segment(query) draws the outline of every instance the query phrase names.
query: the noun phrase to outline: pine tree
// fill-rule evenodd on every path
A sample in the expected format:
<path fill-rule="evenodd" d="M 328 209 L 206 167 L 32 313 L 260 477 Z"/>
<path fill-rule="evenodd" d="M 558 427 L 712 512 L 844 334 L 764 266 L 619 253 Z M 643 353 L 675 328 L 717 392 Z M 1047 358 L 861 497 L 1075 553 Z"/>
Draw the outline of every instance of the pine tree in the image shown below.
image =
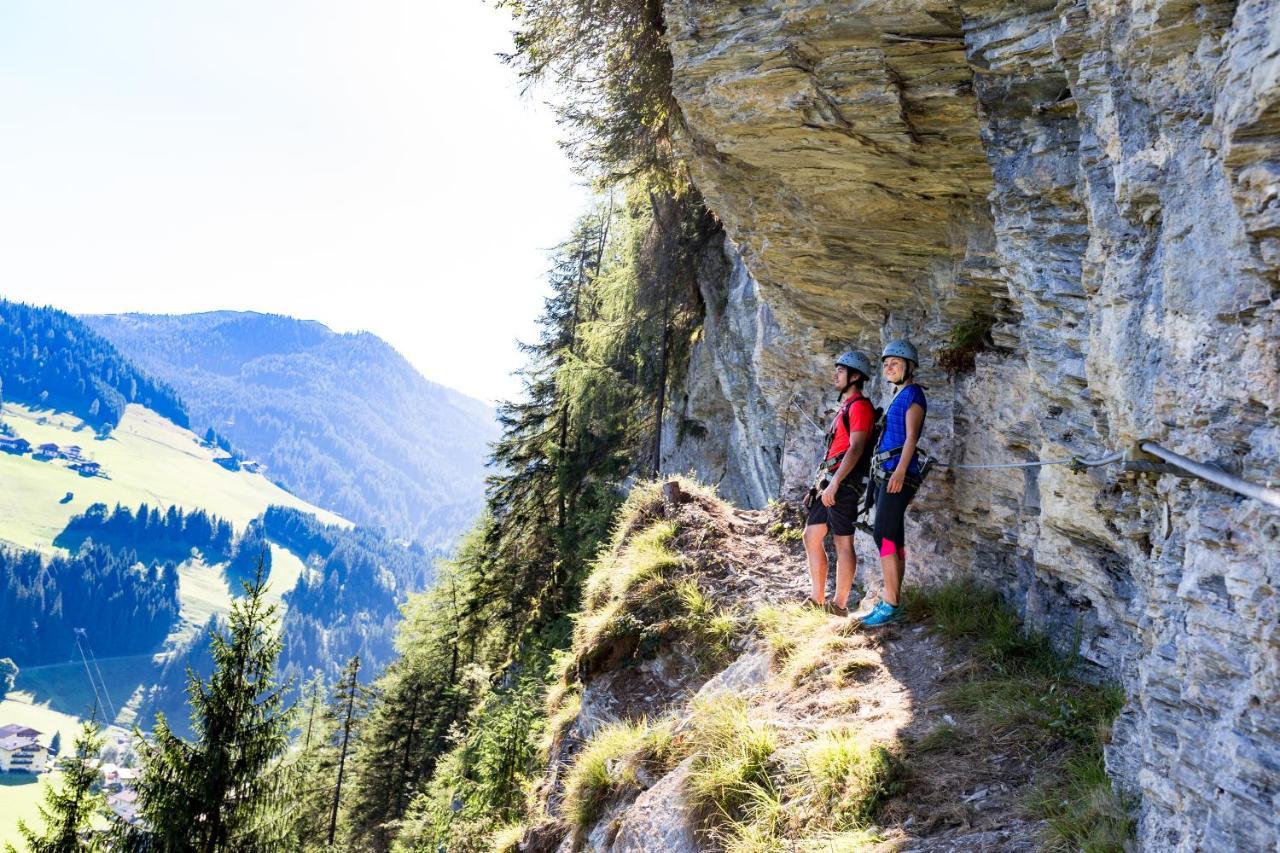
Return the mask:
<path fill-rule="evenodd" d="M 357 744 L 359 727 L 368 709 L 368 692 L 359 682 L 360 657 L 356 654 L 345 666 L 335 690 L 330 715 L 337 723 L 335 734 L 337 753 L 337 765 L 327 837 L 327 845 L 332 846 L 335 842 L 344 781 L 349 755 Z"/>
<path fill-rule="evenodd" d="M 433 722 L 438 722 L 440 705 L 435 701 L 443 688 L 426 684 L 426 674 L 417 667 L 405 664 L 402 659 L 391 665 L 378 681 L 382 697 L 367 720 L 354 766 L 349 831 L 369 849 L 382 852 L 389 848 L 393 835 L 393 825 L 402 815 L 417 782 L 432 771 L 424 744 L 430 744 Z"/>
<path fill-rule="evenodd" d="M 61 787 L 47 786 L 44 795 L 44 803 L 38 807 L 43 833 L 37 833 L 20 821 L 18 827 L 29 853 L 93 853 L 106 849 L 103 836 L 92 828 L 91 822 L 94 816 L 105 811 L 106 798 L 97 787 L 99 776 L 97 760 L 104 741 L 95 716 L 83 723 L 74 743 L 74 753 L 60 762 L 63 775 Z M 17 853 L 13 845 L 6 845 L 8 853 Z"/>
<path fill-rule="evenodd" d="M 137 794 L 142 827 L 120 827 L 125 849 L 180 853 L 221 853 L 233 851 L 282 851 L 290 848 L 288 816 L 294 778 L 282 760 L 288 748 L 291 715 L 283 700 L 289 686 L 277 684 L 274 672 L 281 648 L 275 605 L 266 602 L 264 568 L 260 563 L 252 581 L 243 583 L 245 596 L 234 601 L 225 631 L 214 632 L 209 640 L 215 669 L 206 682 L 189 672 L 187 692 L 194 740 L 188 742 L 173 733 L 163 715 L 158 715 L 152 736 L 145 739 L 138 733 L 143 768 Z"/>
<path fill-rule="evenodd" d="M 317 676 L 304 688 L 299 705 L 301 709 L 298 722 L 300 729 L 297 742 L 297 754 L 291 766 L 294 777 L 295 802 L 292 811 L 296 851 L 316 850 L 326 834 L 331 791 L 332 761 L 325 703 L 325 686 L 322 676 Z"/>

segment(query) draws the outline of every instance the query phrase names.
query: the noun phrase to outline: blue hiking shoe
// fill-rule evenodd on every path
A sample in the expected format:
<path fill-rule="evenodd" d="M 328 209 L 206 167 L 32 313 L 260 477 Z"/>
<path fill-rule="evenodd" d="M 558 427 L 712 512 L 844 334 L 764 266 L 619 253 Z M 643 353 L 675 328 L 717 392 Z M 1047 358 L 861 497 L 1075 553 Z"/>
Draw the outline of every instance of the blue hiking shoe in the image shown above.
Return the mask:
<path fill-rule="evenodd" d="M 882 601 L 868 616 L 863 619 L 861 624 L 866 627 L 877 627 L 901 620 L 903 616 L 902 607 L 890 605 Z"/>
<path fill-rule="evenodd" d="M 855 618 L 857 622 L 862 622 L 880 613 L 886 605 L 883 601 L 878 600 L 877 602 L 870 611 L 863 615 Z"/>

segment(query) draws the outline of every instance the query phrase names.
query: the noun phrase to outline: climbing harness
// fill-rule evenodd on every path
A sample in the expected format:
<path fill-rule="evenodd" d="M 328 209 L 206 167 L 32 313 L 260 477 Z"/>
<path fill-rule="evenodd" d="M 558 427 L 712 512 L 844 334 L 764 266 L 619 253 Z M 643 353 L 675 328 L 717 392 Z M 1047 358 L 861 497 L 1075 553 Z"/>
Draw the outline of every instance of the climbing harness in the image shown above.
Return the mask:
<path fill-rule="evenodd" d="M 802 503 L 806 511 L 812 506 L 812 502 L 830 485 L 831 479 L 843 461 L 848 450 L 835 456 L 828 457 L 829 450 L 835 438 L 837 423 L 842 420 L 847 433 L 850 426 L 849 412 L 858 401 L 864 401 L 872 408 L 872 424 L 878 424 L 881 415 L 869 398 L 860 395 L 843 403 L 831 427 L 825 434 L 823 457 L 816 468 L 814 480 Z M 848 477 L 865 491 L 868 486 L 867 451 L 878 432 L 873 426 L 872 434 L 863 450 L 862 456 L 849 473 Z"/>

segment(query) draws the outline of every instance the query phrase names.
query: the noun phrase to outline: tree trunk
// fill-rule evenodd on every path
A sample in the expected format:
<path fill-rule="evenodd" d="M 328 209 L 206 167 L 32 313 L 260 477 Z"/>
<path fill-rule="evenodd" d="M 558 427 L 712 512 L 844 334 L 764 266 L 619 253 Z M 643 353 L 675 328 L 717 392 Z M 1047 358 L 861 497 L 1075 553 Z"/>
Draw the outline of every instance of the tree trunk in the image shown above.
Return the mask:
<path fill-rule="evenodd" d="M 360 664 L 358 655 L 353 658 L 354 665 L 351 674 L 351 682 L 347 685 L 349 690 L 348 703 L 344 724 L 342 745 L 328 832 L 328 844 L 331 848 L 335 844 L 336 827 L 346 760 L 349 743 L 354 707 L 354 702 L 358 686 L 357 676 Z"/>

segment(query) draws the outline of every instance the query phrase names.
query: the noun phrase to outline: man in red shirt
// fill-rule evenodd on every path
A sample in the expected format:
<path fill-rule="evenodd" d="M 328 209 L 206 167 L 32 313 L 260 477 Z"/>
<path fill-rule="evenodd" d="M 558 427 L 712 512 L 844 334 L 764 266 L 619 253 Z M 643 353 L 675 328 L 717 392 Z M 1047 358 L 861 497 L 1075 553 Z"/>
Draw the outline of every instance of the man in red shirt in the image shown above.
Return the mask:
<path fill-rule="evenodd" d="M 866 450 L 874 421 L 874 406 L 861 392 L 872 370 L 869 360 L 859 353 L 848 351 L 836 359 L 832 380 L 840 395 L 840 405 L 827 436 L 827 448 L 809 504 L 804 539 L 812 587 L 808 602 L 836 615 L 847 615 L 847 601 L 856 571 L 856 559 L 853 542 L 854 523 L 862 496 L 862 483 L 852 474 Z M 833 535 L 837 557 L 836 591 L 832 602 L 825 602 L 825 590 L 829 567 L 824 542 L 828 530 Z"/>

